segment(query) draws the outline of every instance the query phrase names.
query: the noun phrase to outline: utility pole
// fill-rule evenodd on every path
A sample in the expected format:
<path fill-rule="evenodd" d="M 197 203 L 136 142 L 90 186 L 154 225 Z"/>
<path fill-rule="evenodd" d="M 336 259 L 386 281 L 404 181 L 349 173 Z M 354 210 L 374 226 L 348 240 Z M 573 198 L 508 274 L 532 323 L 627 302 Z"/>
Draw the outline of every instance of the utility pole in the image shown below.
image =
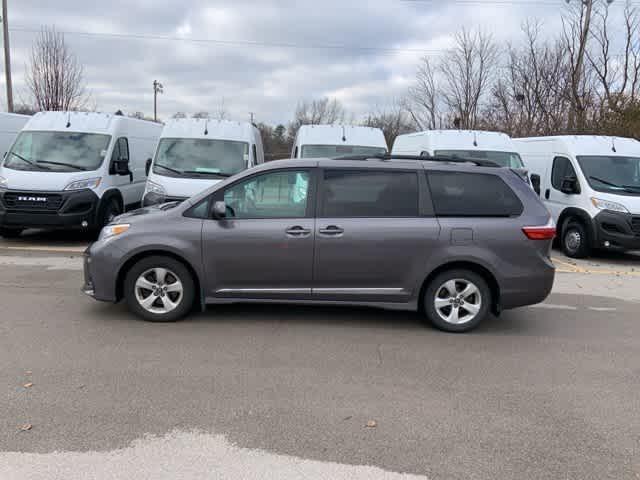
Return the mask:
<path fill-rule="evenodd" d="M 154 121 L 157 122 L 157 97 L 158 93 L 163 93 L 163 85 L 155 79 L 153 83 L 154 97 Z"/>
<path fill-rule="evenodd" d="M 250 116 L 250 120 L 251 124 L 254 124 L 254 112 L 249 112 Z"/>
<path fill-rule="evenodd" d="M 6 82 L 7 104 L 7 111 L 11 113 L 14 111 L 12 85 L 11 68 L 8 24 L 7 7 L 7 0 L 2 0 L 2 19 L 3 27 L 4 49 L 5 72 Z"/>

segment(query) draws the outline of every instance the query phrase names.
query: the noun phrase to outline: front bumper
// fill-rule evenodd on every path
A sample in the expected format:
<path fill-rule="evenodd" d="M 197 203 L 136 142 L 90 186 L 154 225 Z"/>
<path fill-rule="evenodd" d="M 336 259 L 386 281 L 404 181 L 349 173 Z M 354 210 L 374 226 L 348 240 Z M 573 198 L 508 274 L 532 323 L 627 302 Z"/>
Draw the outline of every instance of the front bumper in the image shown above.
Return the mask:
<path fill-rule="evenodd" d="M 85 229 L 95 227 L 97 223 L 97 215 L 99 200 L 96 194 L 91 190 L 85 190 L 65 192 L 52 192 L 5 190 L 0 190 L 0 226 L 8 228 L 39 228 L 56 229 L 60 228 L 67 229 L 72 228 Z"/>
<path fill-rule="evenodd" d="M 594 217 L 595 235 L 594 247 L 598 248 L 602 248 L 610 250 L 640 250 L 640 215 L 634 215 L 604 210 Z"/>
<path fill-rule="evenodd" d="M 118 294 L 116 289 L 117 283 L 117 277 L 123 252 L 112 244 L 99 241 L 90 245 L 85 251 L 83 255 L 84 260 L 83 264 L 84 278 L 82 288 L 83 293 L 99 301 L 116 303 L 118 300 Z"/>

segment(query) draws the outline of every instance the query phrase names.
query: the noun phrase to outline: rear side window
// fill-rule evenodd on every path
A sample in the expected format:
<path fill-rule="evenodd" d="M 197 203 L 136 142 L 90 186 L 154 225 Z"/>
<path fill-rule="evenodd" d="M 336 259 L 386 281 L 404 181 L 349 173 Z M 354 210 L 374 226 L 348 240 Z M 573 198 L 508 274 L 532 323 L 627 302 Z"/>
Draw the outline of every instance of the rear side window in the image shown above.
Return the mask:
<path fill-rule="evenodd" d="M 576 173 L 571 163 L 567 158 L 563 157 L 556 157 L 554 159 L 552 171 L 552 186 L 557 190 L 561 190 L 563 180 L 567 177 L 575 177 Z"/>
<path fill-rule="evenodd" d="M 513 191 L 499 176 L 491 174 L 458 172 L 428 172 L 428 178 L 436 215 L 444 217 L 507 217 L 520 215 L 523 210 L 523 205 Z"/>
<path fill-rule="evenodd" d="M 418 217 L 418 180 L 416 172 L 363 170 L 341 170 L 325 170 L 322 191 L 322 200 L 319 216 L 324 217 L 344 218 L 351 217 Z"/>

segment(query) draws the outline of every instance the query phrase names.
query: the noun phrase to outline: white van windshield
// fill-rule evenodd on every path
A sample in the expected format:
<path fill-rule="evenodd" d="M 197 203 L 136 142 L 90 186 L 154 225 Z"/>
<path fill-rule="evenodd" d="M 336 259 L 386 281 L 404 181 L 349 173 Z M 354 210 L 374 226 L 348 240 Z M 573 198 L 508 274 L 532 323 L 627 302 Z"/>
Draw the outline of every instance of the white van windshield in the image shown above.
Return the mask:
<path fill-rule="evenodd" d="M 373 155 L 383 155 L 388 151 L 384 148 L 380 147 L 361 146 L 339 145 L 303 145 L 301 152 L 301 158 L 333 158 L 350 155 Z"/>
<path fill-rule="evenodd" d="M 246 169 L 248 165 L 249 155 L 249 144 L 245 142 L 214 139 L 203 139 L 165 138 L 160 140 L 154 165 L 154 173 L 167 176 L 183 175 L 200 176 L 211 176 L 228 177 Z"/>
<path fill-rule="evenodd" d="M 438 150 L 434 152 L 435 156 L 439 156 L 453 158 L 487 160 L 495 163 L 503 167 L 514 168 L 524 168 L 524 165 L 519 154 L 512 152 L 490 151 L 464 150 Z"/>
<path fill-rule="evenodd" d="M 632 157 L 606 156 L 578 156 L 577 158 L 581 168 L 590 185 L 594 190 L 603 192 L 633 194 L 640 195 L 640 158 Z"/>
<path fill-rule="evenodd" d="M 19 135 L 11 150 L 7 153 L 4 163 L 4 167 L 17 170 L 66 172 L 73 171 L 90 171 L 98 169 L 105 158 L 111 137 L 107 135 L 76 132 L 22 131 Z"/>

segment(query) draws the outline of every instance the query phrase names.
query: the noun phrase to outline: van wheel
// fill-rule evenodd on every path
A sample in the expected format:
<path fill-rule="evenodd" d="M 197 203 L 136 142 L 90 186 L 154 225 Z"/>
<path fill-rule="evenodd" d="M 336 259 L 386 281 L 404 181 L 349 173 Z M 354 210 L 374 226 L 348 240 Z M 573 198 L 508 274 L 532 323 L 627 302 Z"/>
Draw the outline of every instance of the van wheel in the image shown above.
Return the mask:
<path fill-rule="evenodd" d="M 562 251 L 567 257 L 574 258 L 585 258 L 589 256 L 590 252 L 589 239 L 586 229 L 583 224 L 577 221 L 569 221 L 562 232 L 561 243 Z"/>
<path fill-rule="evenodd" d="M 466 332 L 473 329 L 488 316 L 492 300 L 490 288 L 485 280 L 480 275 L 468 270 L 450 270 L 437 275 L 426 288 L 423 300 L 425 314 L 433 326 L 444 331 L 458 333 Z"/>
<path fill-rule="evenodd" d="M 155 322 L 172 322 L 183 318 L 192 308 L 195 296 L 195 286 L 193 278 L 187 268 L 180 262 L 169 257 L 153 256 L 141 260 L 130 269 L 125 278 L 124 293 L 127 305 L 132 312 L 145 320 Z"/>
<path fill-rule="evenodd" d="M 17 228 L 19 229 L 7 228 L 0 228 L 0 236 L 4 237 L 5 238 L 15 238 L 19 237 L 23 230 L 24 229 Z"/>
<path fill-rule="evenodd" d="M 112 197 L 103 205 L 100 216 L 99 221 L 99 227 L 101 228 L 110 223 L 114 218 L 123 213 L 118 200 Z"/>

